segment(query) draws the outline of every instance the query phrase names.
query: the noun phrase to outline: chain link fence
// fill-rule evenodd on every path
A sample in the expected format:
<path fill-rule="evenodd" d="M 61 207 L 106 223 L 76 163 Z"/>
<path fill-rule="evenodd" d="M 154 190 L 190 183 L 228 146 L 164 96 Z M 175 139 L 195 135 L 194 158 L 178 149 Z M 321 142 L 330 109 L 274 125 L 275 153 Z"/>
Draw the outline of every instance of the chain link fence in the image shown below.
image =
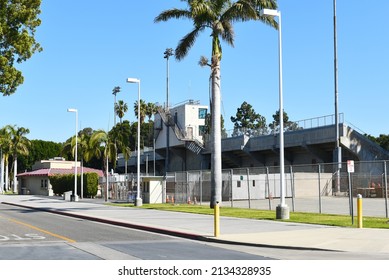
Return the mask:
<path fill-rule="evenodd" d="M 320 164 L 285 166 L 285 196 L 288 205 L 292 211 L 343 214 L 353 214 L 354 205 L 358 194 L 364 198 L 364 216 L 383 216 L 388 217 L 388 192 L 387 161 L 374 161 L 372 162 L 355 162 L 352 171 L 348 163 L 336 164 Z M 257 167 L 222 170 L 222 205 L 226 207 L 241 207 L 274 210 L 280 199 L 280 182 L 279 167 Z M 209 203 L 211 196 L 211 171 L 200 171 L 172 172 L 167 174 L 166 183 L 166 202 L 203 204 Z"/>
<path fill-rule="evenodd" d="M 373 161 L 371 162 L 355 162 L 351 171 L 348 163 L 336 164 L 320 164 L 285 166 L 285 192 L 286 202 L 291 211 L 302 212 L 310 212 L 336 214 L 353 214 L 355 207 L 357 195 L 361 195 L 363 199 L 363 208 L 364 216 L 388 217 L 388 186 L 387 161 Z M 233 207 L 274 210 L 280 201 L 280 171 L 278 166 L 271 167 L 257 167 L 222 170 L 222 207 Z M 176 172 L 169 172 L 165 178 L 162 194 L 162 202 L 171 203 L 209 204 L 211 197 L 211 173 L 208 169 L 198 171 Z M 105 197 L 108 188 L 108 198 L 113 200 L 133 202 L 136 195 L 136 176 L 132 174 L 122 174 L 109 177 L 107 187 L 105 178 L 100 182 L 101 190 L 101 196 Z M 144 183 L 139 187 L 142 192 L 139 196 L 144 197 Z"/>

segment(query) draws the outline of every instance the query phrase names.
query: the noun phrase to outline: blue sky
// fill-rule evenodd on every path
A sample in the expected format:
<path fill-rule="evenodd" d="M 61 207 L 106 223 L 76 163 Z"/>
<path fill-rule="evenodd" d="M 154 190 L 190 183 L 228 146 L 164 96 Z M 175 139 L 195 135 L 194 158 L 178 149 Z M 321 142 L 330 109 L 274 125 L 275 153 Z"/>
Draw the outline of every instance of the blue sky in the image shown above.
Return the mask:
<path fill-rule="evenodd" d="M 74 134 L 75 113 L 68 113 L 66 108 L 77 108 L 79 112 L 79 128 L 111 129 L 114 121 L 112 88 L 119 85 L 122 90 L 116 98 L 129 104 L 130 110 L 124 118 L 135 122 L 133 105 L 137 98 L 137 85 L 125 83 L 128 77 L 140 78 L 141 82 L 141 98 L 148 102 L 158 102 L 162 105 L 166 100 L 166 61 L 162 56 L 167 47 L 175 48 L 179 40 L 191 30 L 191 22 L 182 20 L 174 20 L 156 24 L 152 21 L 161 11 L 174 7 L 183 7 L 181 1 L 78 0 L 56 1 L 42 0 L 42 23 L 35 36 L 45 50 L 19 66 L 25 77 L 25 82 L 13 96 L 0 98 L 0 127 L 9 124 L 31 129 L 28 138 L 62 142 Z M 373 7 L 366 7 L 366 2 L 361 0 L 351 1 L 337 0 L 339 91 L 339 112 L 344 114 L 345 121 L 372 135 L 389 134 L 386 122 L 389 103 L 388 67 L 389 63 L 389 16 L 389 0 L 376 0 Z M 298 1 L 278 0 L 279 9 L 282 13 L 284 109 L 293 121 L 334 114 L 333 25 L 332 0 L 302 0 Z M 223 57 L 221 66 L 222 84 L 222 111 L 227 129 L 232 129 L 230 118 L 245 100 L 270 123 L 278 107 L 278 32 L 259 22 L 235 24 L 235 48 L 223 44 Z M 199 38 L 187 57 L 181 61 L 170 60 L 170 100 L 173 105 L 189 99 L 198 100 L 207 106 L 209 102 L 208 82 L 209 69 L 198 66 L 200 55 L 210 56 L 211 41 L 208 29 Z"/>

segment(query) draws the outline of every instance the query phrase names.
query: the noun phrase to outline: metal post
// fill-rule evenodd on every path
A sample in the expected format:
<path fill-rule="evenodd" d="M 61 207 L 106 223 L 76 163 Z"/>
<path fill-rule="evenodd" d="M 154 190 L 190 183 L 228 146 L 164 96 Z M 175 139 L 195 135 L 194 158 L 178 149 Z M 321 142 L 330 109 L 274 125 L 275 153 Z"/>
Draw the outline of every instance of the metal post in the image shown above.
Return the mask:
<path fill-rule="evenodd" d="M 358 228 L 362 228 L 363 226 L 362 208 L 362 196 L 363 195 L 359 194 L 357 196 L 357 214 L 358 224 Z"/>
<path fill-rule="evenodd" d="M 166 100 L 165 111 L 168 115 L 169 113 L 169 64 L 169 57 L 173 55 L 173 51 L 171 48 L 167 48 L 165 52 L 164 53 L 164 57 L 166 60 Z M 169 131 L 169 119 L 166 125 L 166 142 L 165 161 L 165 173 L 166 175 L 169 170 L 169 160 L 170 162 L 169 153 L 170 140 Z"/>
<path fill-rule="evenodd" d="M 140 171 L 141 173 L 140 166 L 140 93 L 141 83 L 140 79 L 130 78 L 128 78 L 127 81 L 129 83 L 137 83 L 138 85 L 138 104 L 137 108 L 138 112 L 137 134 L 137 193 L 135 202 L 135 206 L 142 206 L 143 203 L 140 194 L 141 191 L 140 186 Z"/>
<path fill-rule="evenodd" d="M 233 192 L 233 169 L 231 169 L 230 172 L 230 178 L 231 194 L 231 207 L 233 207 L 234 196 L 232 195 L 234 195 Z"/>
<path fill-rule="evenodd" d="M 385 204 L 386 218 L 388 218 L 388 194 L 387 177 L 387 168 L 386 161 L 384 161 L 384 183 L 385 189 L 384 193 L 385 199 Z"/>
<path fill-rule="evenodd" d="M 202 176 L 202 172 L 200 169 L 199 174 L 200 172 L 199 176 L 199 180 L 200 194 L 200 205 L 202 205 L 202 196 L 203 198 L 202 189 L 202 181 L 203 183 Z"/>
<path fill-rule="evenodd" d="M 71 200 L 76 201 L 78 201 L 77 188 L 77 155 L 78 141 L 77 137 L 78 131 L 78 110 L 73 108 L 70 108 L 66 111 L 70 112 L 74 112 L 76 115 L 75 121 L 76 119 L 75 126 L 75 149 L 74 168 L 74 178 L 75 176 L 74 183 L 74 188 L 73 195 L 71 199 Z"/>
<path fill-rule="evenodd" d="M 215 204 L 214 209 L 214 237 L 219 237 L 220 233 L 220 213 L 219 204 L 218 200 Z"/>
<path fill-rule="evenodd" d="M 318 164 L 318 183 L 319 199 L 319 212 L 321 215 L 322 211 L 322 206 L 321 189 L 321 166 L 322 165 Z"/>
<path fill-rule="evenodd" d="M 336 171 L 337 169 L 336 186 L 336 190 L 335 188 L 336 193 L 340 193 L 340 177 L 341 159 L 342 161 L 340 142 L 339 124 L 338 101 L 338 74 L 337 51 L 337 41 L 336 8 L 336 0 L 333 0 L 333 16 L 334 38 L 334 77 L 335 99 L 335 118 L 336 140 L 336 144 L 335 155 L 337 164 Z"/>
<path fill-rule="evenodd" d="M 272 209 L 271 200 L 270 186 L 269 179 L 269 169 L 270 168 L 266 167 L 266 185 L 268 194 L 269 210 L 271 210 Z"/>
<path fill-rule="evenodd" d="M 249 168 L 246 169 L 247 175 L 247 183 L 248 199 L 248 204 L 250 210 L 251 208 L 251 202 L 250 187 L 250 181 L 249 176 L 250 178 L 249 172 Z"/>
<path fill-rule="evenodd" d="M 276 10 L 266 9 L 261 10 L 261 14 L 265 15 L 274 16 L 278 16 L 278 39 L 279 61 L 279 119 L 280 127 L 279 138 L 280 160 L 280 203 L 276 209 L 276 219 L 289 219 L 289 208 L 285 202 L 285 183 L 284 160 L 284 122 L 283 118 L 284 114 L 283 105 L 283 88 L 282 65 L 282 19 L 281 12 Z"/>
<path fill-rule="evenodd" d="M 352 219 L 352 224 L 354 224 L 354 215 L 353 206 L 352 189 L 351 176 L 350 174 L 352 173 L 348 172 L 348 176 L 349 192 L 349 203 L 350 215 Z"/>
<path fill-rule="evenodd" d="M 295 190 L 294 186 L 295 188 L 294 181 L 294 175 L 292 166 L 290 166 L 290 177 L 291 183 L 292 199 L 292 210 L 294 213 L 295 209 Z"/>

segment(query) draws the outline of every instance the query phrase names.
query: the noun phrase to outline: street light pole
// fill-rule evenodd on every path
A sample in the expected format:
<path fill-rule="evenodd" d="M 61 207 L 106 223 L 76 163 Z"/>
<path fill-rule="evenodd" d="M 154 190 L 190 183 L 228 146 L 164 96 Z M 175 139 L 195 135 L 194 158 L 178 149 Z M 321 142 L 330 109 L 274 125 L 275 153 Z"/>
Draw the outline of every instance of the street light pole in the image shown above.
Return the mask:
<path fill-rule="evenodd" d="M 338 105 L 338 73 L 337 50 L 337 31 L 336 8 L 336 0 L 333 0 L 333 21 L 334 21 L 333 25 L 334 29 L 334 80 L 335 102 L 335 121 L 336 145 L 335 150 L 336 172 L 336 185 L 335 190 L 336 194 L 340 194 L 340 171 L 342 163 L 342 156 L 340 144 L 339 120 Z"/>
<path fill-rule="evenodd" d="M 74 190 L 72 200 L 74 201 L 78 201 L 77 188 L 77 149 L 78 143 L 77 139 L 78 129 L 78 110 L 73 108 L 70 108 L 66 110 L 69 112 L 73 112 L 76 114 L 75 131 L 75 161 L 74 165 L 75 170 L 74 175 L 75 179 L 74 180 Z"/>
<path fill-rule="evenodd" d="M 173 49 L 169 48 L 168 47 L 164 53 L 164 57 L 167 61 L 166 68 L 167 75 L 166 84 L 166 102 L 165 109 L 166 113 L 169 113 L 169 57 L 173 55 Z M 169 154 L 170 139 L 169 132 L 169 121 L 166 125 L 166 138 L 165 167 L 165 176 L 169 170 L 169 159 L 170 161 Z"/>
<path fill-rule="evenodd" d="M 280 204 L 276 208 L 276 219 L 289 219 L 289 208 L 285 202 L 285 194 L 286 190 L 285 185 L 284 162 L 284 123 L 283 116 L 284 118 L 283 101 L 283 88 L 282 65 L 282 35 L 281 12 L 276 10 L 268 9 L 263 9 L 260 14 L 263 16 L 265 15 L 270 16 L 274 16 L 278 17 L 278 36 L 279 58 L 279 114 L 280 130 L 279 137 L 280 159 Z"/>
<path fill-rule="evenodd" d="M 137 194 L 135 204 L 135 206 L 142 206 L 142 199 L 140 196 L 140 80 L 138 79 L 132 78 L 128 78 L 126 83 L 137 83 L 138 85 L 138 115 L 137 134 Z"/>

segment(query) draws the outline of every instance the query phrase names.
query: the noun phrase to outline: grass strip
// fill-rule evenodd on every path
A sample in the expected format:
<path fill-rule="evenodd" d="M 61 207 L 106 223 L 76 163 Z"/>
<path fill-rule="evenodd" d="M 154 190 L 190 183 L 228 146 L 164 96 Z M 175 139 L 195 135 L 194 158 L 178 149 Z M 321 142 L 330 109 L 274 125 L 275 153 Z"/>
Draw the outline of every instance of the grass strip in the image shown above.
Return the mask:
<path fill-rule="evenodd" d="M 302 212 L 290 212 L 290 219 L 286 220 L 277 220 L 275 210 L 265 210 L 242 208 L 221 207 L 219 215 L 228 217 L 243 218 L 262 220 L 266 220 L 290 222 L 312 224 L 316 224 L 332 226 L 349 227 L 357 227 L 358 225 L 357 217 L 354 217 L 354 223 L 353 225 L 351 216 L 347 215 L 326 214 Z M 214 210 L 207 205 L 179 204 L 144 204 L 141 208 L 146 209 L 150 209 L 166 211 L 184 212 L 189 213 L 210 215 L 214 215 Z M 363 228 L 372 228 L 389 229 L 389 222 L 387 218 L 373 217 L 363 217 Z M 133 203 L 107 203 L 110 205 L 122 207 L 134 207 Z"/>

